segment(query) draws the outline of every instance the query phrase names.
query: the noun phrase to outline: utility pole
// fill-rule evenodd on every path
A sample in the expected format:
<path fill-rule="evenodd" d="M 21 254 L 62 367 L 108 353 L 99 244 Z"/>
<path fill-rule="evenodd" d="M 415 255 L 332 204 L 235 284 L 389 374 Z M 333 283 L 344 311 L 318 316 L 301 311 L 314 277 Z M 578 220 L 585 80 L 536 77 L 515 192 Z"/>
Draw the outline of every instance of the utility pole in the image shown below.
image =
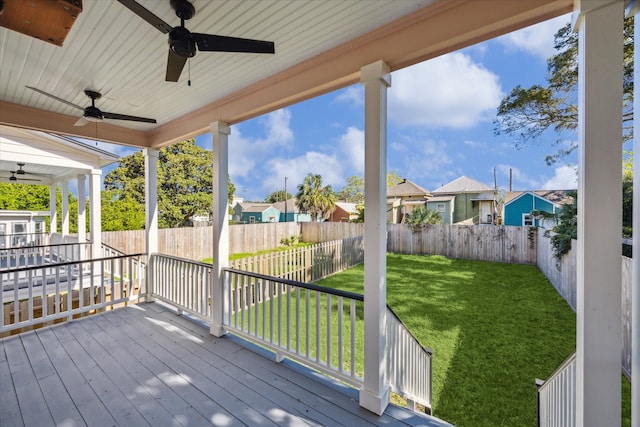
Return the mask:
<path fill-rule="evenodd" d="M 285 176 L 284 194 L 285 208 L 284 222 L 287 222 L 287 205 L 288 201 L 287 192 L 287 179 L 289 179 Z"/>

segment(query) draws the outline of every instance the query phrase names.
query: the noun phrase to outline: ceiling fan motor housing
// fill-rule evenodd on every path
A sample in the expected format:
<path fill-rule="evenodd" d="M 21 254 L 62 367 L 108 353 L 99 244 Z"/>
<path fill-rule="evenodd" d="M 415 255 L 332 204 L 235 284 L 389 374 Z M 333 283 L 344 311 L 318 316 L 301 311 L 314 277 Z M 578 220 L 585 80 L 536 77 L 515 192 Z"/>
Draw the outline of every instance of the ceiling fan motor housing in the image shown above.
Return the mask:
<path fill-rule="evenodd" d="M 195 56 L 196 52 L 196 45 L 194 40 L 190 31 L 183 27 L 174 27 L 169 34 L 169 40 L 168 42 L 171 50 L 176 54 L 182 57 L 189 58 Z"/>

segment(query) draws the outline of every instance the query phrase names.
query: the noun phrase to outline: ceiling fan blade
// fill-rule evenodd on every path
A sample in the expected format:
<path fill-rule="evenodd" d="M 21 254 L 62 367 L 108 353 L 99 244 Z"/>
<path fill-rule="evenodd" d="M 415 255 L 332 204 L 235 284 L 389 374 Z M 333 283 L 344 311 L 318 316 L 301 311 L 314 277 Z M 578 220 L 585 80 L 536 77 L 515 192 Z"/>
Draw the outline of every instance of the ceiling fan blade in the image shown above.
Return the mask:
<path fill-rule="evenodd" d="M 196 33 L 191 33 L 197 45 L 199 51 L 205 51 L 237 52 L 252 53 L 264 53 L 271 54 L 275 53 L 275 47 L 273 42 L 260 40 L 248 39 L 215 35 Z"/>
<path fill-rule="evenodd" d="M 38 179 L 24 178 L 17 178 L 18 181 L 33 181 L 40 182 L 43 180 Z"/>
<path fill-rule="evenodd" d="M 154 119 L 146 118 L 134 116 L 118 114 L 114 113 L 102 112 L 103 117 L 107 119 L 123 120 L 130 121 L 135 121 L 149 123 L 156 123 L 158 122 Z"/>
<path fill-rule="evenodd" d="M 56 96 L 43 91 L 34 87 L 28 86 L 24 86 L 43 95 L 44 95 L 75 108 L 80 110 L 84 110 L 84 108 Z"/>
<path fill-rule="evenodd" d="M 167 34 L 171 31 L 173 27 L 168 24 L 164 21 L 142 6 L 134 0 L 118 0 L 120 3 L 129 9 L 134 13 L 143 19 L 163 33 Z"/>
<path fill-rule="evenodd" d="M 80 117 L 76 122 L 74 125 L 75 126 L 84 126 L 89 123 L 89 122 L 90 121 L 83 117 Z"/>
<path fill-rule="evenodd" d="M 171 50 L 169 50 L 167 65 L 166 76 L 166 81 L 174 82 L 178 81 L 187 59 L 188 58 L 178 55 Z"/>

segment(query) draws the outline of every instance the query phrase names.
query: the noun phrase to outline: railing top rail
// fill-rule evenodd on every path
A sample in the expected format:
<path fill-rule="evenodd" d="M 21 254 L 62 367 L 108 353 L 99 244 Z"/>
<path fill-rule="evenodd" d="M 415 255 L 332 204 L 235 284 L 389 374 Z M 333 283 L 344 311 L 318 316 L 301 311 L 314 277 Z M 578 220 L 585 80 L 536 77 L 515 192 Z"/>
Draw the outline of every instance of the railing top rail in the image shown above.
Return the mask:
<path fill-rule="evenodd" d="M 400 323 L 413 339 L 414 340 L 421 346 L 423 350 L 431 355 L 433 354 L 433 349 L 423 346 L 420 342 L 411 331 L 404 323 L 388 304 L 386 306 L 388 311 L 394 316 L 396 320 Z"/>
<path fill-rule="evenodd" d="M 364 296 L 361 294 L 354 293 L 316 285 L 282 278 L 276 278 L 272 276 L 263 275 L 258 273 L 249 272 L 230 268 L 223 268 L 222 270 L 224 271 L 243 275 L 276 282 L 306 289 L 313 290 L 333 295 L 360 301 L 364 301 Z"/>
<path fill-rule="evenodd" d="M 118 259 L 132 257 L 141 257 L 146 255 L 146 253 L 139 253 L 135 254 L 131 254 L 121 255 L 109 257 L 89 259 L 68 261 L 64 262 L 56 263 L 44 264 L 36 266 L 23 267 L 11 269 L 4 270 L 0 270 L 0 274 L 10 274 L 22 272 L 27 271 L 36 270 L 44 268 L 59 267 L 95 262 L 99 262 L 106 261 L 114 259 Z"/>
<path fill-rule="evenodd" d="M 43 245 L 31 245 L 21 246 L 6 248 L 0 248 L 0 252 L 3 251 L 10 251 L 18 249 L 35 249 L 40 248 L 57 247 L 64 246 L 85 245 L 89 245 L 92 243 L 90 242 L 78 242 L 76 243 L 62 243 Z"/>
<path fill-rule="evenodd" d="M 575 350 L 570 356 L 566 358 L 560 366 L 546 379 L 540 384 L 539 385 L 539 389 L 540 389 L 544 388 L 545 384 L 551 383 L 549 382 L 560 373 L 568 366 L 575 361 L 577 352 L 576 354 Z"/>
<path fill-rule="evenodd" d="M 212 264 L 202 262 L 190 259 L 159 253 L 152 253 L 151 256 L 159 256 L 161 257 L 175 260 L 189 263 L 205 267 L 212 268 Z"/>

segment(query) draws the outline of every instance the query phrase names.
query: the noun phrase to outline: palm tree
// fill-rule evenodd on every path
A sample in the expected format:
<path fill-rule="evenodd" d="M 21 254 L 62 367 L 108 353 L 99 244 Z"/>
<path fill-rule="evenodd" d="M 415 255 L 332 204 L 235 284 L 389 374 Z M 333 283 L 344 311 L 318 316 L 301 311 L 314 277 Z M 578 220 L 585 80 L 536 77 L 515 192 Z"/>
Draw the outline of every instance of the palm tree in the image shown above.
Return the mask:
<path fill-rule="evenodd" d="M 407 219 L 407 223 L 412 227 L 413 231 L 418 231 L 423 225 L 430 224 L 439 224 L 443 222 L 443 220 L 439 212 L 427 208 L 423 206 L 420 206 L 415 208 Z"/>
<path fill-rule="evenodd" d="M 300 210 L 311 214 L 312 218 L 317 221 L 328 218 L 335 208 L 336 197 L 330 184 L 323 187 L 321 175 L 309 173 L 305 178 L 302 184 L 298 184 L 298 192 L 296 196 L 297 200 L 296 204 Z"/>

